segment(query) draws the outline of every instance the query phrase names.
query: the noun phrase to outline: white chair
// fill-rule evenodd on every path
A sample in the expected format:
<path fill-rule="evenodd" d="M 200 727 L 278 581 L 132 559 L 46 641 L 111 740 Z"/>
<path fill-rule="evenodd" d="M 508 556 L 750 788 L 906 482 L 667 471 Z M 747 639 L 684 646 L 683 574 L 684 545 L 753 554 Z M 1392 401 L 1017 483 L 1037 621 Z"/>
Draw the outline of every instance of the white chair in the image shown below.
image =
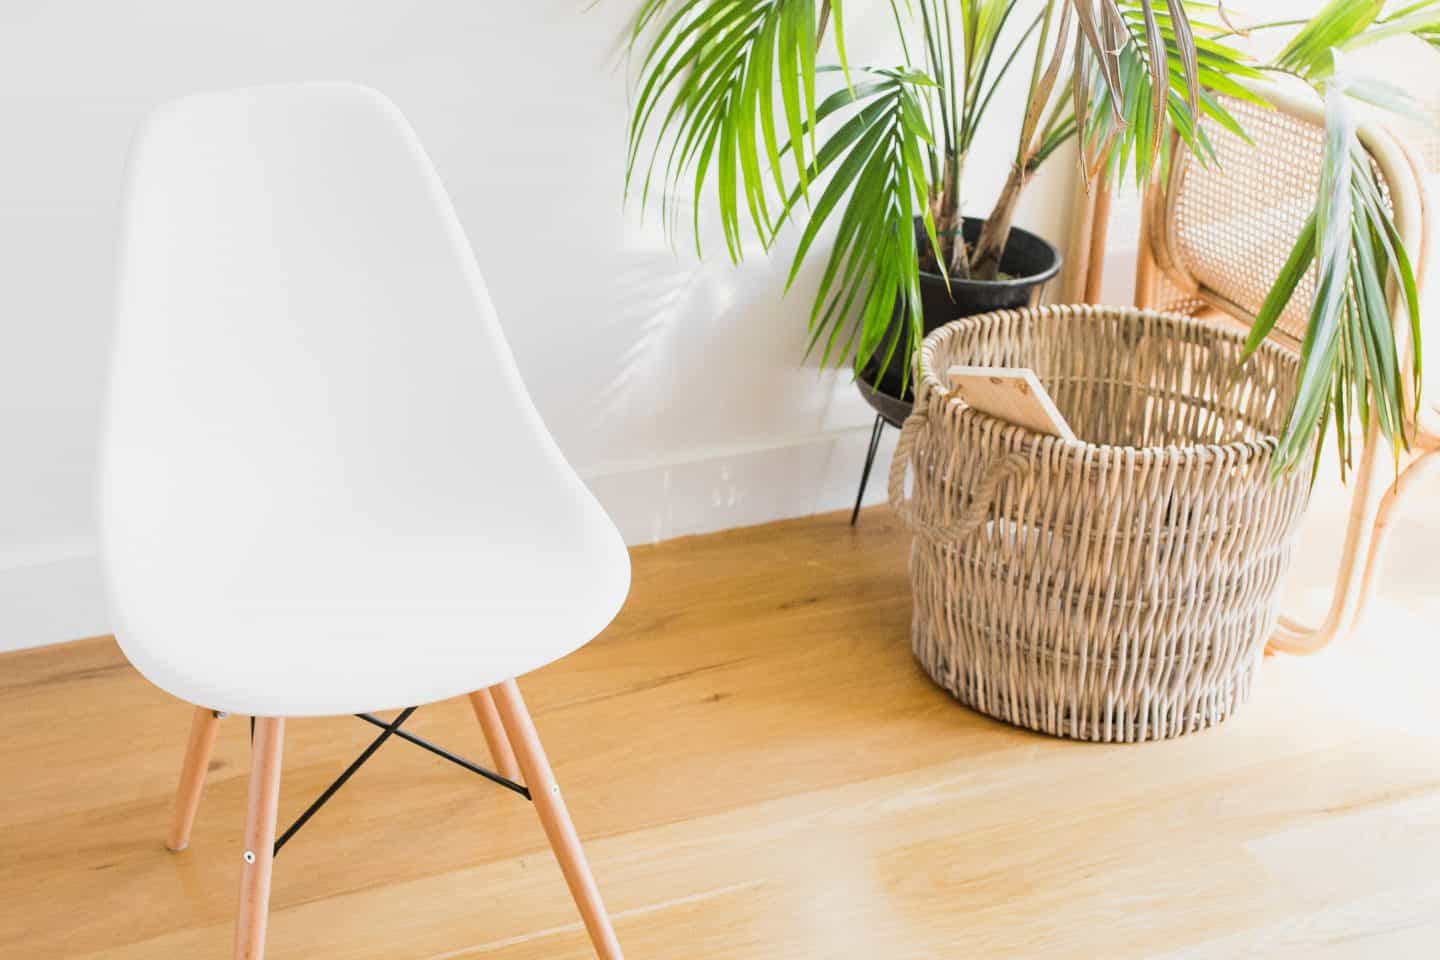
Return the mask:
<path fill-rule="evenodd" d="M 120 254 L 118 300 L 101 467 L 101 529 L 115 633 L 128 658 L 155 684 L 196 706 L 170 847 L 187 845 L 220 713 L 255 717 L 235 957 L 263 956 L 285 719 L 406 708 L 468 693 L 503 782 L 532 799 L 599 956 L 622 954 L 514 678 L 576 650 L 608 625 L 629 591 L 629 561 L 619 533 L 557 450 L 519 377 L 459 221 L 419 141 L 396 107 L 372 89 L 344 84 L 296 84 L 238 89 L 183 98 L 154 111 L 137 137 L 131 157 Z M 400 728 L 408 710 L 385 728 L 335 788 L 391 734 L 429 746 Z"/>

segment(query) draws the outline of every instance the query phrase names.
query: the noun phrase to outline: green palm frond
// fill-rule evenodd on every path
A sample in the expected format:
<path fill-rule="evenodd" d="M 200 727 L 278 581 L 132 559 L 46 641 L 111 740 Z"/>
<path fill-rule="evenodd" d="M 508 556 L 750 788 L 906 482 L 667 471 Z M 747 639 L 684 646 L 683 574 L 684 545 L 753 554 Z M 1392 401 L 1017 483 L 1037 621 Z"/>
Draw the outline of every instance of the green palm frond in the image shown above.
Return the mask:
<path fill-rule="evenodd" d="M 918 255 L 914 221 L 919 216 L 932 246 L 937 242 L 929 202 L 929 183 L 921 148 L 933 141 L 916 91 L 933 88 L 933 81 L 919 72 L 895 69 L 868 71 L 874 79 L 840 95 L 865 105 L 825 140 L 807 176 L 813 181 L 828 173 L 828 182 L 811 212 L 794 255 L 787 285 L 794 281 L 823 226 L 839 211 L 837 238 L 830 251 L 811 312 L 810 350 L 823 342 L 822 366 L 837 348 L 859 369 L 875 357 L 887 363 L 897 350 L 908 356 L 918 344 L 921 328 Z M 787 212 L 801 200 L 798 189 L 787 203 Z"/>
<path fill-rule="evenodd" d="M 1407 395 L 1418 398 L 1421 368 L 1418 292 L 1414 270 L 1368 155 L 1357 141 L 1355 112 L 1342 79 L 1332 76 L 1325 89 L 1325 141 L 1317 203 L 1295 243 L 1280 276 L 1259 310 L 1247 344 L 1247 354 L 1268 336 L 1313 262 L 1317 269 L 1317 287 L 1302 344 L 1298 390 L 1279 448 L 1278 466 L 1297 465 L 1313 447 L 1323 444 L 1326 423 L 1333 429 L 1342 470 L 1352 462 L 1354 423 L 1368 423 L 1371 413 L 1396 452 L 1408 444 L 1408 427 L 1414 411 L 1407 408 Z M 1408 376 L 1397 344 L 1386 287 L 1391 284 L 1407 314 L 1413 350 Z"/>
<path fill-rule="evenodd" d="M 1386 0 L 1333 0 L 1310 19 L 1285 47 L 1276 59 L 1276 66 L 1296 74 L 1311 82 L 1323 80 L 1336 71 L 1335 52 L 1353 50 L 1398 36 L 1410 35 L 1436 46 L 1440 46 L 1440 0 L 1419 0 L 1388 11 Z"/>
<path fill-rule="evenodd" d="M 802 190 L 806 189 L 818 112 L 815 63 L 819 14 L 815 0 L 646 0 L 635 20 L 635 42 L 654 31 L 639 70 L 628 139 L 626 192 L 628 196 L 639 177 L 642 207 L 648 202 L 654 177 L 659 174 L 663 191 L 673 198 L 686 178 L 694 176 L 694 234 L 699 249 L 698 213 L 704 187 L 711 173 L 729 256 L 738 261 L 742 253 L 742 218 L 745 214 L 763 244 L 768 244 L 775 227 L 771 205 L 789 192 L 781 176 L 782 154 L 788 154 Z M 839 4 L 832 4 L 837 36 L 841 36 Z M 778 123 L 790 141 L 783 151 Z"/>
<path fill-rule="evenodd" d="M 1343 471 L 1352 461 L 1355 428 L 1373 419 L 1396 453 L 1407 446 L 1414 412 L 1406 398 L 1418 398 L 1422 364 L 1418 293 L 1413 266 L 1371 162 L 1358 139 L 1355 100 L 1431 123 L 1422 109 L 1401 88 L 1359 75 L 1347 67 L 1345 52 L 1397 35 L 1412 34 L 1425 41 L 1440 33 L 1440 0 L 1424 0 L 1387 12 L 1385 0 L 1332 0 L 1298 31 L 1275 59 L 1275 67 L 1305 80 L 1321 92 L 1325 106 L 1325 136 L 1320 187 L 1315 208 L 1256 319 L 1250 342 L 1251 349 L 1272 330 L 1305 272 L 1314 264 L 1318 283 L 1302 346 L 1297 396 L 1280 443 L 1280 465 L 1297 464 L 1310 450 L 1318 457 L 1327 425 L 1332 430 Z M 1411 355 L 1407 370 L 1396 337 L 1387 289 L 1392 289 L 1408 320 Z"/>
<path fill-rule="evenodd" d="M 1383 12 L 1386 0 L 1331 0 L 1294 36 L 1277 57 L 1275 62 L 1278 67 L 1293 72 L 1313 81 L 1322 79 L 1333 72 L 1333 50 L 1345 48 L 1368 30 Z"/>
<path fill-rule="evenodd" d="M 1221 103 L 1220 94 L 1259 103 L 1261 99 L 1243 84 L 1262 75 L 1240 50 L 1210 37 L 1225 31 L 1219 26 L 1182 13 L 1178 20 L 1172 12 L 1160 13 L 1141 0 L 1121 0 L 1119 5 L 1126 38 L 1115 61 L 1120 99 L 1116 102 L 1109 86 L 1098 81 L 1099 66 L 1090 67 L 1098 76 L 1085 85 L 1095 91 L 1084 116 L 1085 127 L 1083 144 L 1087 155 L 1102 160 L 1109 175 L 1120 181 L 1131 171 L 1137 184 L 1147 184 L 1153 172 L 1169 169 L 1169 130 L 1177 131 L 1184 145 L 1205 163 L 1213 159 L 1214 151 L 1196 115 L 1209 116 L 1224 129 L 1246 138 L 1241 125 Z M 1186 57 L 1185 50 L 1193 50 L 1193 57 Z"/>

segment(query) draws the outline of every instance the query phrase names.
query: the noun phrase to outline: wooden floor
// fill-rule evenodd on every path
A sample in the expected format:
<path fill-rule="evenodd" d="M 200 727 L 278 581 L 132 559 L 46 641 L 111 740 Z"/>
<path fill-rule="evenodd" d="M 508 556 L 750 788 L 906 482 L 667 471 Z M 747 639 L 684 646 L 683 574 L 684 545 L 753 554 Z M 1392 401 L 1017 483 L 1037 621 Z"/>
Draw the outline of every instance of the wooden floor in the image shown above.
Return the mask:
<path fill-rule="evenodd" d="M 1440 957 L 1440 712 L 1434 676 L 1402 658 L 1354 653 L 1266 661 L 1256 701 L 1221 729 L 1166 744 L 1102 747 L 1055 741 L 1009 728 L 962 709 L 929 683 L 909 658 L 906 543 L 883 508 L 868 511 L 854 532 L 838 514 L 637 549 L 631 602 L 600 640 L 522 683 L 630 959 L 686 960 L 827 958 L 1152 957 Z M 190 709 L 145 683 L 107 638 L 0 656 L 0 958 L 228 958 L 237 884 L 247 748 L 244 718 L 226 720 L 190 850 L 176 856 L 162 846 Z M 388 745 L 284 851 L 276 865 L 270 960 L 557 960 L 590 956 L 580 925 L 529 804 L 413 748 Z M 280 818 L 287 823 L 373 734 L 352 718 L 290 723 Z M 484 744 L 466 703 L 453 700 L 419 712 L 415 731 L 482 759 Z"/>

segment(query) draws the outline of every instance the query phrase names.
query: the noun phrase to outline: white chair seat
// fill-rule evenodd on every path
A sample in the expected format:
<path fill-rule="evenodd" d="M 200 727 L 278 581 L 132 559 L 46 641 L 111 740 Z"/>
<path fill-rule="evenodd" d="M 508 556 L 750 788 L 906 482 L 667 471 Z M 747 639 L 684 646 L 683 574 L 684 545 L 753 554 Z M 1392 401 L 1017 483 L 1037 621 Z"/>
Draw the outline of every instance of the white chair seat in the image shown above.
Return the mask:
<path fill-rule="evenodd" d="M 618 535 L 545 542 L 542 525 L 504 549 L 488 549 L 483 541 L 372 540 L 309 545 L 291 536 L 282 550 L 249 556 L 228 569 L 210 569 L 205 579 L 222 588 L 211 594 L 201 583 L 190 596 L 176 595 L 172 603 L 147 605 L 116 628 L 128 657 L 153 683 L 188 702 L 242 715 L 291 717 L 366 712 L 428 703 L 492 686 L 560 659 L 597 635 L 620 609 L 628 586 L 628 558 Z M 192 580 L 183 571 L 155 570 L 154 586 Z"/>

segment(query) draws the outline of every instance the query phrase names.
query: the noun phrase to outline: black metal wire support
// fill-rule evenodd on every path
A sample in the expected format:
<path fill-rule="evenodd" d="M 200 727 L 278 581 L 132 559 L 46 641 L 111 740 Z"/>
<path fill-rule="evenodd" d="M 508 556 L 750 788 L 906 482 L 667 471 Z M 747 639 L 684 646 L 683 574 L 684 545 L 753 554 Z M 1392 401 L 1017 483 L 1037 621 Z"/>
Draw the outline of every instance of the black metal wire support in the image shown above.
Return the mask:
<path fill-rule="evenodd" d="M 400 728 L 418 708 L 412 707 L 404 710 L 389 723 L 369 713 L 355 714 L 358 718 L 378 728 L 382 731 L 340 775 L 284 832 L 276 841 L 273 848 L 275 855 L 301 829 L 378 750 L 392 736 L 406 741 L 530 800 L 532 795 L 527 787 L 477 764 L 421 737 Z M 253 743 L 253 718 L 251 718 Z"/>
<path fill-rule="evenodd" d="M 396 729 L 393 736 L 410 743 L 522 796 L 528 800 L 532 798 L 528 788 L 431 742 L 423 738 L 403 730 Z M 386 722 L 370 714 L 356 714 L 356 717 L 378 727 L 386 728 Z"/>
<path fill-rule="evenodd" d="M 341 774 L 296 820 L 275 842 L 273 850 L 276 855 L 289 839 L 295 835 L 314 815 L 359 769 L 400 727 L 415 711 L 417 707 L 410 707 L 398 714 L 384 729 Z"/>
<path fill-rule="evenodd" d="M 877 455 L 880 439 L 887 421 L 878 413 L 875 418 L 857 495 L 850 520 L 850 525 L 855 526 L 873 465 Z"/>

